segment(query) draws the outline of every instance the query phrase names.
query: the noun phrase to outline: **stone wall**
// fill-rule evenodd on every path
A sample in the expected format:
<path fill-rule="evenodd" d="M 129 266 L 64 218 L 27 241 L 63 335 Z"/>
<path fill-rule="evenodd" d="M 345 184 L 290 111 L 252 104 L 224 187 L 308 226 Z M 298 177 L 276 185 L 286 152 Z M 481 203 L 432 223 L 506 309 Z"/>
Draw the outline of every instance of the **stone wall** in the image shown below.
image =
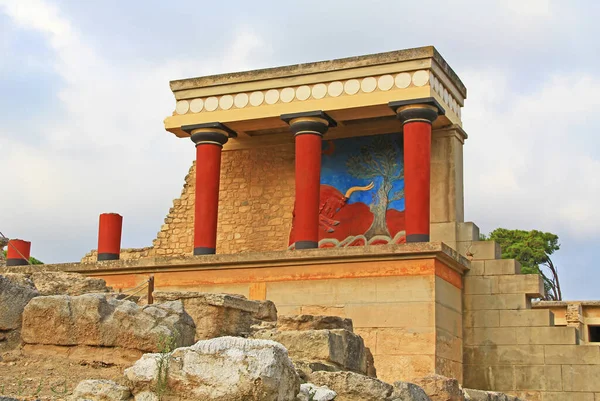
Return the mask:
<path fill-rule="evenodd" d="M 548 309 L 531 309 L 531 298 L 539 297 L 544 291 L 542 279 L 537 275 L 521 275 L 519 263 L 514 260 L 499 260 L 499 248 L 492 242 L 472 242 L 479 252 L 473 256 L 470 270 L 464 279 L 464 386 L 505 392 L 533 401 L 583 400 L 590 401 L 600 400 L 600 345 L 580 345 L 579 321 L 556 327 L 553 313 Z"/>
<path fill-rule="evenodd" d="M 591 341 L 589 332 L 590 326 L 600 326 L 600 301 L 540 301 L 532 304 L 533 309 L 549 309 L 554 315 L 554 321 L 556 326 L 568 326 L 577 328 L 580 333 L 580 340 L 582 343 Z"/>

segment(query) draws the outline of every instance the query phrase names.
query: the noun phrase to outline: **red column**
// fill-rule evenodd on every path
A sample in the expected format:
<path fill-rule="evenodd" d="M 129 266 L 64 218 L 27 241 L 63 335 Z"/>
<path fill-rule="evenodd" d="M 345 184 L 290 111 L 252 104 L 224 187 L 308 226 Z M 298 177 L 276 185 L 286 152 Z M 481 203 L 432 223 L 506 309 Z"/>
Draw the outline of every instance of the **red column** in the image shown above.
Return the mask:
<path fill-rule="evenodd" d="M 294 212 L 295 216 L 294 227 L 296 249 L 313 248 L 318 248 L 318 225 L 320 182 L 321 156 L 321 149 L 322 137 L 320 134 L 307 133 L 295 136 L 295 208 Z"/>
<path fill-rule="evenodd" d="M 7 248 L 7 258 L 6 262 L 7 266 L 15 266 L 28 265 L 29 263 L 31 243 L 20 239 L 13 239 L 9 240 Z"/>
<path fill-rule="evenodd" d="M 321 151 L 322 137 L 327 131 L 330 126 L 335 126 L 335 121 L 322 111 L 281 115 L 282 119 L 290 124 L 291 130 L 295 137 L 295 200 L 293 228 L 294 232 L 295 249 L 303 249 L 318 248 L 319 206 L 321 158 Z"/>
<path fill-rule="evenodd" d="M 424 122 L 417 121 L 404 123 L 404 172 L 405 194 L 405 210 L 407 242 L 428 242 L 430 226 L 430 169 L 431 147 L 431 124 Z"/>
<path fill-rule="evenodd" d="M 419 99 L 418 104 L 413 101 L 394 102 L 389 105 L 395 109 L 399 118 L 403 124 L 404 158 L 404 167 L 406 238 L 407 242 L 428 242 L 430 237 L 430 187 L 432 122 L 437 118 L 439 111 L 443 114 L 443 110 L 433 98 Z"/>
<path fill-rule="evenodd" d="M 114 213 L 102 213 L 99 218 L 98 250 L 97 261 L 114 260 L 118 260 L 120 257 L 121 244 L 122 228 L 122 223 L 123 219 L 121 215 Z"/>
<path fill-rule="evenodd" d="M 227 142 L 229 137 L 235 136 L 235 132 L 218 123 L 211 123 L 192 126 L 181 127 L 186 131 L 191 133 L 191 139 L 196 145 L 196 178 L 195 201 L 194 240 L 194 255 L 216 254 L 216 242 L 217 232 L 221 158 L 222 146 Z"/>

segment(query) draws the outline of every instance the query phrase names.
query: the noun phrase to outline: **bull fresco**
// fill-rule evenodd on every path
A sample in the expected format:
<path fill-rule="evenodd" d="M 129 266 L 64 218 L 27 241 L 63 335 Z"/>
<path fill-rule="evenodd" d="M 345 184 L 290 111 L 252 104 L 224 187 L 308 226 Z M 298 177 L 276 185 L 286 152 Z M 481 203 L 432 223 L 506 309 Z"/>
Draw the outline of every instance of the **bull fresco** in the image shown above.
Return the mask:
<path fill-rule="evenodd" d="M 319 247 L 338 247 L 398 243 L 405 242 L 403 150 L 401 134 L 389 134 L 324 141 L 323 145 L 320 192 Z M 289 243 L 294 244 L 293 227 Z"/>

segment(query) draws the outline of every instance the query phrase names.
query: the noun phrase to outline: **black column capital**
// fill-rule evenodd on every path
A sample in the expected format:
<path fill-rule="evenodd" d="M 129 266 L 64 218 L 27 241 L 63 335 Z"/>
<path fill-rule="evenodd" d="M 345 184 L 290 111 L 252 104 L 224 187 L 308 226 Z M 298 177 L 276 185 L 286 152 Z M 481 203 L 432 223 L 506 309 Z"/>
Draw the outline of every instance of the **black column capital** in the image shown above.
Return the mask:
<path fill-rule="evenodd" d="M 329 127 L 333 127 L 337 126 L 336 121 L 323 111 L 312 111 L 310 112 L 306 112 L 285 114 L 281 115 L 281 119 L 290 125 L 291 130 L 294 136 L 304 134 L 317 134 L 323 136 L 328 131 Z"/>
<path fill-rule="evenodd" d="M 190 134 L 191 139 L 197 146 L 201 144 L 212 144 L 222 146 L 227 142 L 229 138 L 233 138 L 237 137 L 237 133 L 221 123 L 215 122 L 211 123 L 206 123 L 182 126 L 181 129 Z"/>
<path fill-rule="evenodd" d="M 424 98 L 390 102 L 388 106 L 393 109 L 400 121 L 404 124 L 408 122 L 413 122 L 417 121 L 424 122 L 431 124 L 437 119 L 438 115 L 444 115 L 446 110 L 439 104 L 435 98 L 430 97 L 428 98 Z"/>

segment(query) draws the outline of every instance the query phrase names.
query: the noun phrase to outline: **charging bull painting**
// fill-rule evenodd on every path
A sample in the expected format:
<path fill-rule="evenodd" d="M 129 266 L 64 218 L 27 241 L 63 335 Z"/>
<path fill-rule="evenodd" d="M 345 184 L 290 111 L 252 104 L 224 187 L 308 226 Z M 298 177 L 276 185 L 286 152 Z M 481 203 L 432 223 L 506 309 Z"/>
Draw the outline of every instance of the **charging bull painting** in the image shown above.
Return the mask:
<path fill-rule="evenodd" d="M 319 213 L 319 247 L 337 247 L 397 243 L 405 243 L 403 154 L 401 134 L 391 134 L 323 141 Z M 290 238 L 290 244 L 294 243 L 294 231 L 293 226 Z"/>

